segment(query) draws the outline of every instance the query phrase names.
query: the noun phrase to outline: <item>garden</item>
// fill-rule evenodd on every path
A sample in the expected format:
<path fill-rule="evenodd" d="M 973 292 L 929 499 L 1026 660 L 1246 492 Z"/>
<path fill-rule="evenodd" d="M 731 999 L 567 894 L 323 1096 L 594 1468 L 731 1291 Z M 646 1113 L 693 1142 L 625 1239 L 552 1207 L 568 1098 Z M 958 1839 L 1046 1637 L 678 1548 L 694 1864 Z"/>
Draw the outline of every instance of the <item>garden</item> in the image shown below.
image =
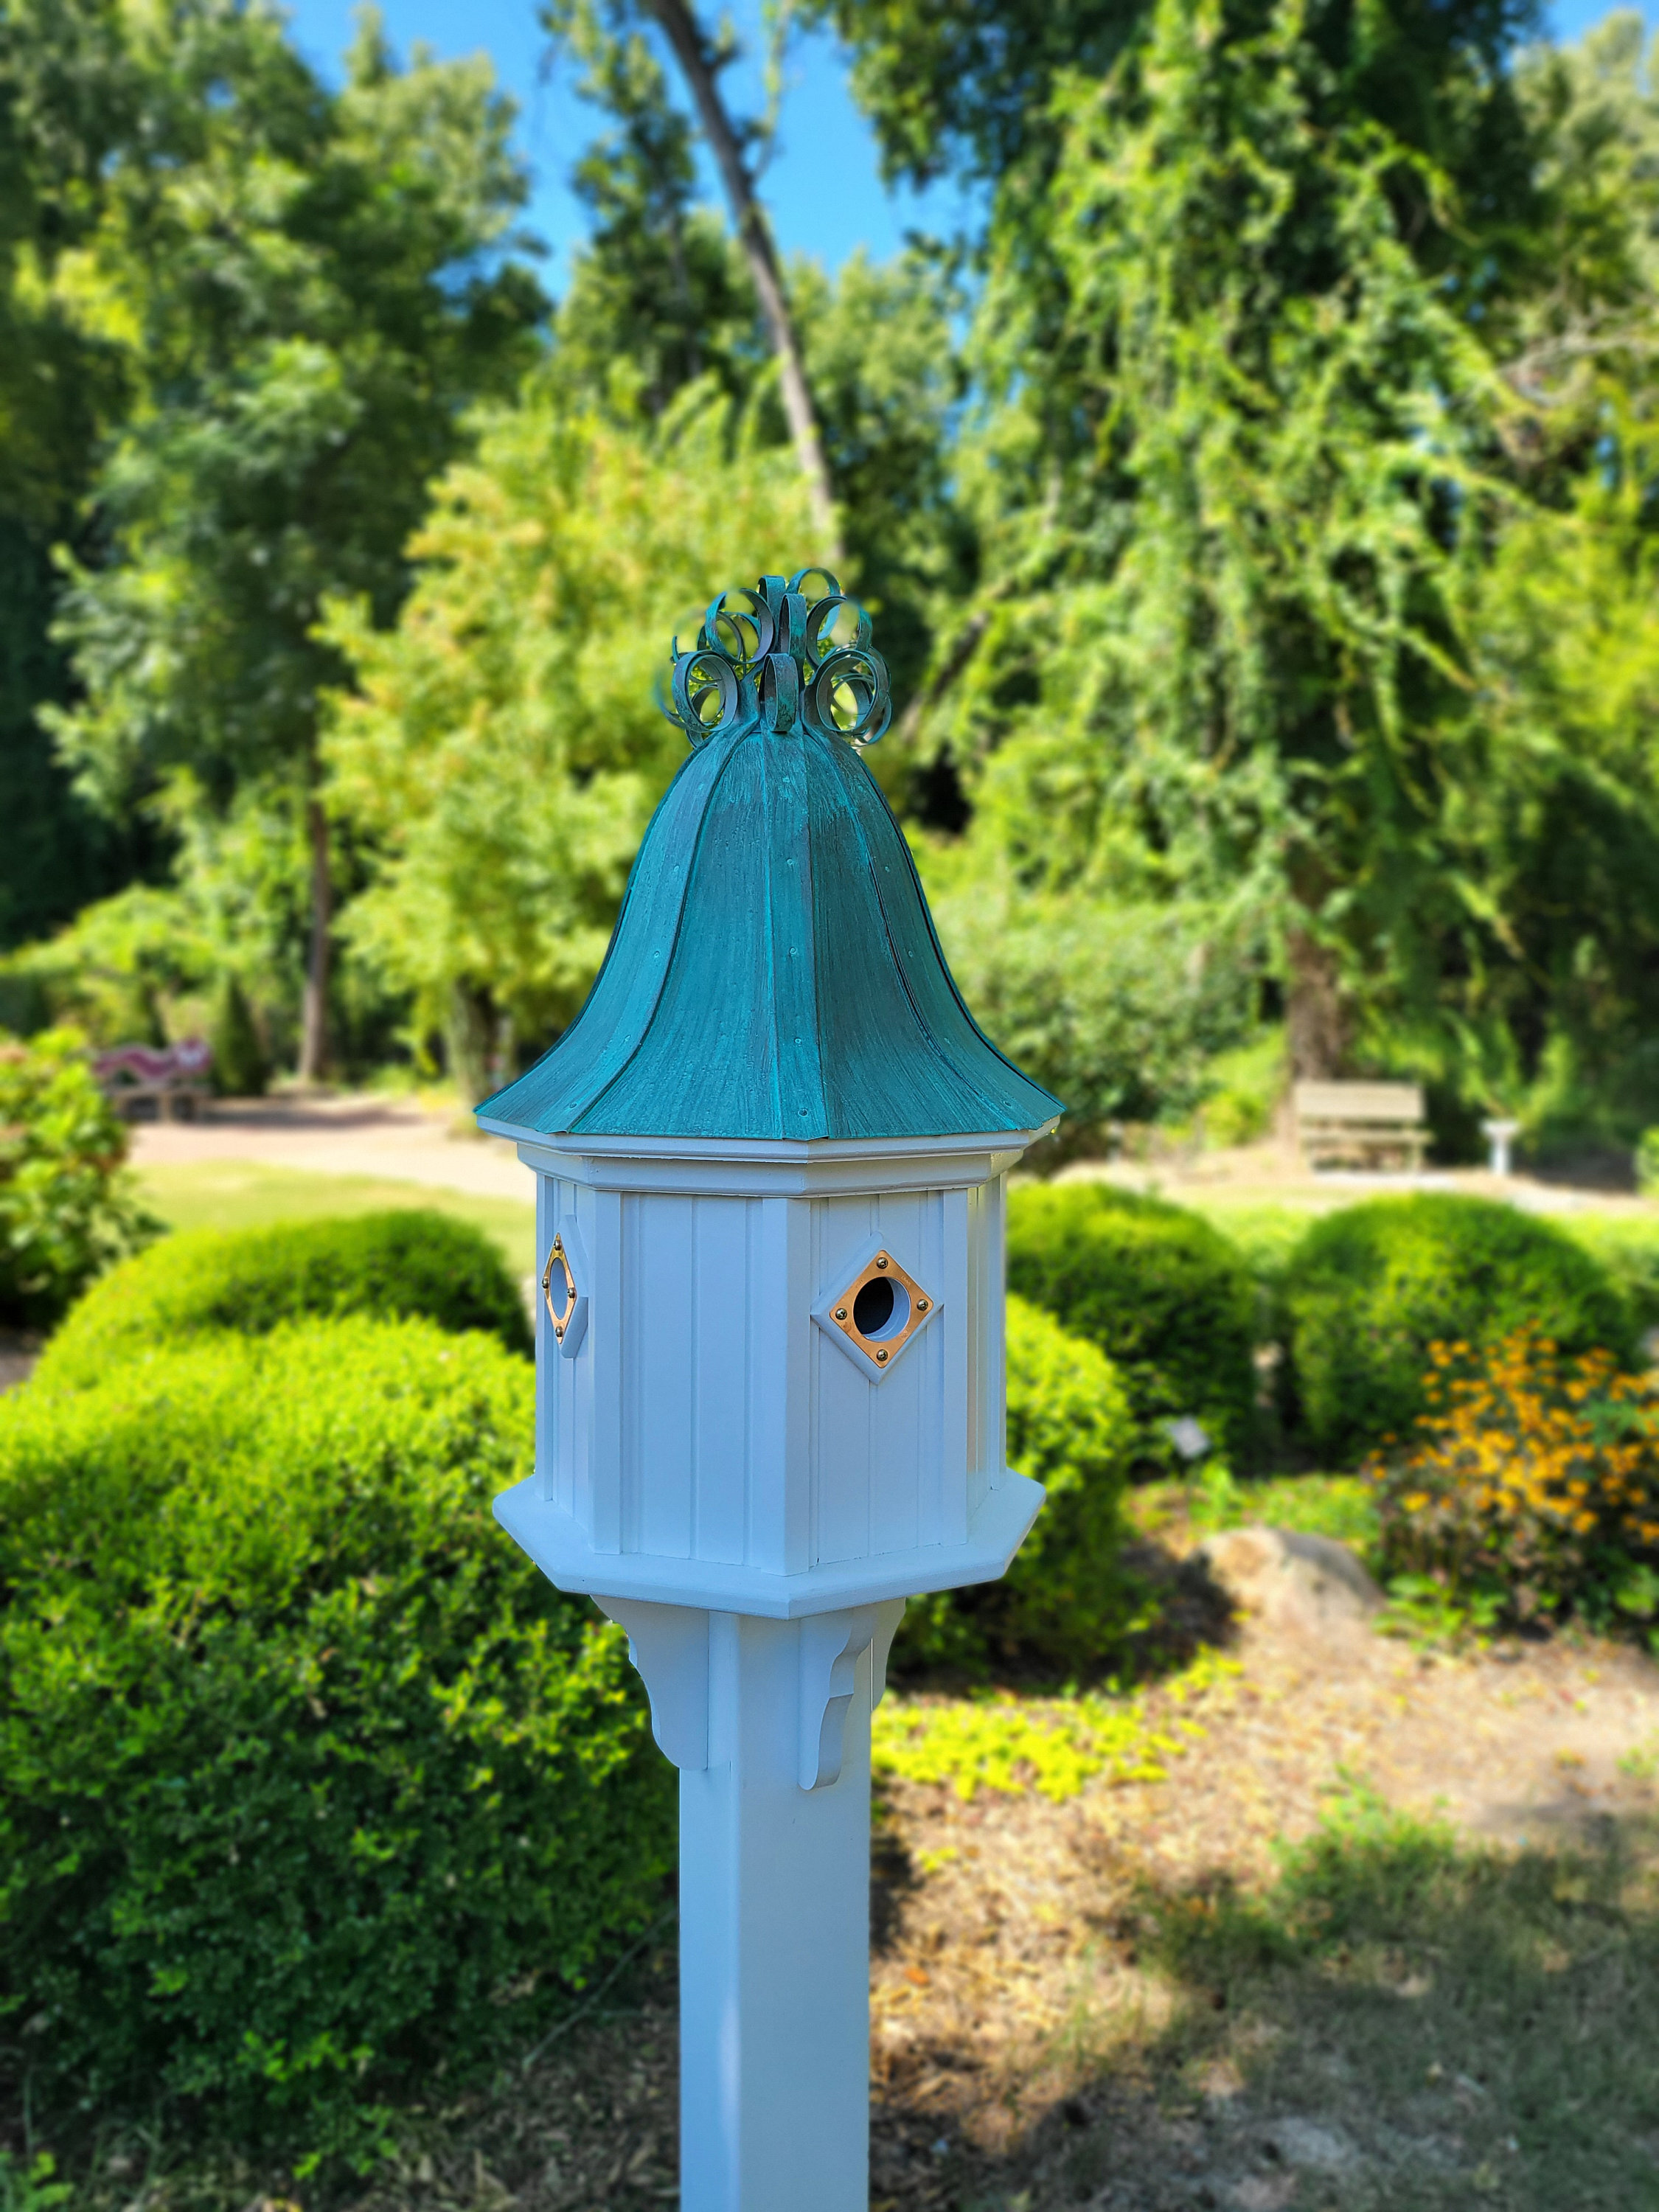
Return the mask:
<path fill-rule="evenodd" d="M 1654 1789 L 1659 1760 L 1659 1410 L 1643 1343 L 1655 1321 L 1659 1218 L 1560 1227 L 1503 1203 L 1421 1191 L 1219 1226 L 1194 1209 L 1082 1178 L 1018 1184 L 1009 1207 L 1009 1462 L 1047 1485 L 1049 1504 L 1005 1581 L 911 1604 L 875 1728 L 875 2201 L 899 2205 L 1627 2203 L 1655 2154 L 1643 2048 L 1656 1929 Z M 45 1339 L 30 1380 L 0 1400 L 1 1998 L 12 2201 L 97 2204 L 644 2204 L 673 2193 L 674 1796 L 620 1632 L 546 1583 L 492 1523 L 488 1502 L 529 1465 L 532 1381 L 523 1287 L 489 1235 L 428 1206 L 165 1232 L 122 1158 L 126 1136 L 82 1058 L 49 1036 L 3 1062 L 15 1168 L 0 1188 L 7 1318 Z M 1255 1523 L 1345 1541 L 1381 1585 L 1381 1615 L 1309 1639 L 1267 1634 L 1205 1565 L 1206 1543 Z M 1540 1802 L 1539 1774 L 1571 1790 L 1582 1820 Z"/>
<path fill-rule="evenodd" d="M 558 1042 L 588 998 L 653 812 L 710 726 L 659 712 L 721 585 L 796 574 L 865 647 L 860 753 L 914 863 L 953 976 L 986 1039 L 1065 1104 L 1009 1192 L 1007 1455 L 1048 1501 L 1006 1578 L 909 1604 L 874 1728 L 872 2212 L 1457 2212 L 1659 2202 L 1653 2005 L 1659 1947 L 1659 58 L 1644 15 L 1492 0 L 523 0 L 522 117 L 473 16 L 364 12 L 338 64 L 318 59 L 320 16 L 223 0 L 9 0 L 0 14 L 0 2212 L 626 2212 L 675 2197 L 675 1791 L 620 1630 L 534 1571 L 489 1513 L 532 1462 L 529 1180 L 477 1135 L 472 1110 Z M 1408 1097 L 1401 1174 L 1292 1165 L 1300 1092 Z"/>

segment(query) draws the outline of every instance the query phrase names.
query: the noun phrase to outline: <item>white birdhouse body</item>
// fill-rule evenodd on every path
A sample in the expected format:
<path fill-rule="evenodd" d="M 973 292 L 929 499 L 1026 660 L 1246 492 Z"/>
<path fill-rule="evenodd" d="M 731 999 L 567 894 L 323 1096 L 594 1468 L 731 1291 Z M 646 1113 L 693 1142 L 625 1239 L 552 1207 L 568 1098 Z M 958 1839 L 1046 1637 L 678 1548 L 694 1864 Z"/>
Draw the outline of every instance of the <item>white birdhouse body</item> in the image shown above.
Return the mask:
<path fill-rule="evenodd" d="M 1002 1572 L 1042 1500 L 1040 1486 L 1007 1469 L 1003 1434 L 1005 1176 L 1024 1146 L 1002 1134 L 810 1142 L 556 1137 L 527 1142 L 520 1153 L 538 1174 L 538 1250 L 558 1254 L 538 1310 L 538 1410 L 535 1474 L 498 1503 L 501 1522 L 560 1586 L 606 1596 L 789 1618 L 986 1579 Z"/>

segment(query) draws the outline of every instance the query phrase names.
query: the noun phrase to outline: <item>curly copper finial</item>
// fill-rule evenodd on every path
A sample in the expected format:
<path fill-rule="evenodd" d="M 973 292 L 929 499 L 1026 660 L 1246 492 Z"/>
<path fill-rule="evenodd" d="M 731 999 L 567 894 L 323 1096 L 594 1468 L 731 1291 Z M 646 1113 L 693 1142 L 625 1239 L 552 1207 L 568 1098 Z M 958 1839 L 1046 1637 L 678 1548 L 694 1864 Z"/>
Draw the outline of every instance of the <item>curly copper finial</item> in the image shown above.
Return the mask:
<path fill-rule="evenodd" d="M 763 575 L 756 589 L 731 587 L 710 603 L 693 650 L 682 653 L 676 637 L 672 650 L 672 702 L 662 701 L 663 710 L 697 747 L 739 726 L 757 722 L 781 736 L 799 725 L 862 747 L 878 740 L 891 722 L 890 690 L 886 663 L 871 644 L 870 618 L 827 569 L 808 567 L 788 579 Z M 813 579 L 822 586 L 810 599 L 801 587 Z"/>

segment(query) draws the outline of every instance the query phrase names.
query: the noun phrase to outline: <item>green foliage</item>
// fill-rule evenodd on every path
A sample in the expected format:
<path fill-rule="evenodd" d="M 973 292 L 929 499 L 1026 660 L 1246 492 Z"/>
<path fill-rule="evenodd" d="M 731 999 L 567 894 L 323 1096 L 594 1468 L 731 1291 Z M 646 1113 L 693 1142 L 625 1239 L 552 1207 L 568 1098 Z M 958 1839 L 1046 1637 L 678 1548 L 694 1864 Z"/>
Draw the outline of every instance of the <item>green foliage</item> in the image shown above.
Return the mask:
<path fill-rule="evenodd" d="M 618 1632 L 553 1589 L 493 1522 L 489 1499 L 530 1466 L 533 1395 L 526 1365 L 487 1338 L 358 1317 L 208 1340 L 118 1369 L 103 1387 L 69 1393 L 25 1388 L 0 1411 L 0 2013 L 11 2044 L 27 2022 L 35 2094 L 106 2114 L 182 2097 L 245 2141 L 270 2141 L 293 2157 L 369 2156 L 384 2133 L 385 2099 L 476 2068 L 532 2029 L 611 1941 L 649 1920 L 672 1860 L 673 1795 Z"/>
<path fill-rule="evenodd" d="M 247 998 L 238 977 L 227 974 L 221 981 L 209 1038 L 213 1054 L 213 1072 L 216 1086 L 222 1095 L 247 1097 L 264 1095 L 269 1081 L 270 1066 Z"/>
<path fill-rule="evenodd" d="M 1079 896 L 1021 896 L 981 880 L 971 846 L 921 848 L 930 902 L 952 973 L 981 1026 L 1019 1066 L 1064 1101 L 1067 1112 L 1060 1136 L 1066 1149 L 1098 1144 L 1110 1121 L 1175 1119 L 1192 1113 L 1206 1094 L 1213 1054 L 1249 1034 L 1256 984 L 1248 963 L 1211 955 L 1201 925 L 1152 904 L 1106 906 Z"/>
<path fill-rule="evenodd" d="M 125 1126 L 93 1079 L 82 1036 L 69 1030 L 40 1031 L 26 1044 L 0 1039 L 0 1323 L 33 1328 L 50 1325 L 102 1270 L 155 1232 L 123 1166 L 127 1141 Z"/>
<path fill-rule="evenodd" d="M 1593 1255 L 1613 1279 L 1626 1299 L 1637 1330 L 1645 1333 L 1659 1328 L 1659 1219 L 1645 1213 L 1621 1212 L 1615 1214 L 1568 1214 L 1561 1221 L 1563 1231 Z"/>
<path fill-rule="evenodd" d="M 1174 1455 L 1161 1424 L 1186 1415 L 1198 1419 L 1212 1440 L 1235 1459 L 1247 1455 L 1254 1437 L 1256 1291 L 1242 1255 L 1207 1221 L 1180 1206 L 1095 1182 L 1018 1188 L 1010 1195 L 1007 1273 L 1012 1289 L 1053 1314 L 1063 1328 L 1097 1344 L 1121 1376 L 1139 1431 L 1135 1451 L 1141 1467 L 1167 1467 Z"/>
<path fill-rule="evenodd" d="M 355 672 L 357 691 L 337 700 L 327 742 L 331 805 L 379 850 L 375 878 L 351 905 L 343 925 L 367 963 L 415 997 L 420 1025 L 477 1040 L 453 1055 L 454 1072 L 473 1101 L 485 1093 L 503 1019 L 510 1025 L 513 1052 L 533 1057 L 577 1012 L 603 955 L 632 857 L 652 808 L 686 752 L 683 734 L 658 711 L 653 690 L 670 636 L 693 629 L 711 578 L 788 569 L 805 529 L 805 501 L 787 453 L 732 448 L 729 410 L 704 388 L 690 393 L 656 431 L 568 404 L 550 374 L 483 425 L 477 460 L 453 470 L 436 488 L 432 517 L 415 545 L 420 576 L 397 629 L 381 629 L 368 603 L 334 605 L 328 634 Z"/>
<path fill-rule="evenodd" d="M 1016 1296 L 1007 1302 L 1007 1450 L 1011 1467 L 1045 1485 L 1048 1499 L 1006 1577 L 997 1582 L 911 1600 L 894 1654 L 899 1665 L 945 1662 L 980 1669 L 990 1656 L 1023 1657 L 1073 1670 L 1098 1668 L 1128 1622 L 1135 1596 L 1118 1560 L 1124 1534 L 1121 1501 L 1135 1438 L 1127 1399 L 1112 1364 L 1094 1346 L 1066 1333 L 1046 1314 Z"/>
<path fill-rule="evenodd" d="M 258 1335 L 302 1316 L 423 1316 L 450 1330 L 488 1330 L 512 1351 L 529 1355 L 532 1341 L 519 1291 L 495 1245 L 478 1230 L 443 1212 L 412 1208 L 277 1224 L 233 1233 L 204 1231 L 171 1236 L 106 1276 L 76 1306 L 46 1348 L 35 1376 L 40 1388 L 85 1388 L 100 1382 L 119 1365 L 165 1354 L 191 1336 L 219 1331 Z"/>
<path fill-rule="evenodd" d="M 51 295 L 62 315 L 109 350 L 124 397 L 91 489 L 100 534 L 66 562 L 55 630 L 73 666 L 73 700 L 43 710 L 84 792 L 116 817 L 158 805 L 175 831 L 181 872 L 200 854 L 183 817 L 240 833 L 248 813 L 286 817 L 290 870 L 277 905 L 304 915 L 319 892 L 313 845 L 330 859 L 314 802 L 319 695 L 344 668 L 316 626 L 327 592 L 357 593 L 389 622 L 409 584 L 404 544 L 424 510 L 428 479 L 465 445 L 468 404 L 510 391 L 534 353 L 532 330 L 544 303 L 523 266 L 501 251 L 526 185 L 507 148 L 510 116 L 482 61 L 397 66 L 375 18 L 364 18 L 338 92 L 327 89 L 295 51 L 279 13 L 190 0 L 166 21 L 112 11 L 106 25 L 125 94 L 80 216 L 79 249 L 58 267 Z M 296 932 L 283 949 L 297 973 L 305 938 Z"/>
<path fill-rule="evenodd" d="M 1529 1324 L 1571 1355 L 1605 1347 L 1623 1361 L 1632 1352 L 1630 1311 L 1605 1268 L 1561 1230 L 1507 1205 L 1469 1197 L 1422 1194 L 1376 1200 L 1333 1212 L 1310 1226 L 1290 1263 L 1285 1290 L 1288 1364 L 1297 1418 L 1308 1439 L 1327 1462 L 1349 1462 L 1390 1433 L 1403 1434 L 1423 1409 L 1431 1348 L 1437 1340 L 1485 1347 Z"/>
<path fill-rule="evenodd" d="M 1241 0 L 1162 0 L 1118 64 L 1101 79 L 1073 78 L 1057 96 L 1065 131 L 1053 190 L 992 234 L 980 360 L 1000 404 L 984 432 L 987 500 L 1024 488 L 1000 533 L 1011 579 L 951 708 L 950 742 L 994 786 L 992 838 L 1022 884 L 1109 887 L 1128 867 L 1188 899 L 1231 907 L 1269 938 L 1294 995 L 1304 970 L 1383 957 L 1409 969 L 1427 914 L 1456 895 L 1436 872 L 1434 832 L 1443 777 L 1436 719 L 1462 690 L 1452 608 L 1461 540 L 1489 500 L 1480 466 L 1503 392 L 1441 284 L 1401 236 L 1401 201 L 1437 232 L 1438 180 L 1337 94 L 1303 6 L 1263 12 Z"/>
<path fill-rule="evenodd" d="M 710 374 L 733 400 L 747 400 L 764 371 L 768 349 L 746 265 L 714 210 L 697 204 L 693 128 L 671 100 L 664 67 L 639 29 L 612 27 L 586 0 L 550 0 L 542 18 L 553 38 L 579 64 L 580 94 L 611 118 L 610 127 L 591 144 L 572 173 L 573 189 L 589 212 L 590 235 L 574 259 L 570 285 L 558 309 L 555 340 L 562 381 L 592 401 L 626 396 L 631 384 L 650 417 L 659 419 L 684 386 Z"/>
<path fill-rule="evenodd" d="M 1179 1504 L 1186 1505 L 1192 1529 L 1207 1534 L 1252 1523 L 1326 1537 L 1349 1547 L 1370 1564 L 1377 1558 L 1378 1522 L 1375 1492 L 1361 1477 L 1310 1474 L 1239 1480 L 1223 1461 L 1206 1462 L 1190 1483 L 1158 1486 L 1146 1500 L 1150 1519 Z"/>
<path fill-rule="evenodd" d="M 1659 1125 L 1644 1130 L 1636 1146 L 1634 1164 L 1638 1184 L 1644 1195 L 1650 1197 L 1659 1197 Z"/>
<path fill-rule="evenodd" d="M 49 2153 L 37 2153 L 33 2159 L 16 2160 L 9 2150 L 0 2149 L 0 2212 L 51 2212 L 51 2209 L 71 2201 L 75 2193 L 72 2185 L 56 2180 L 56 2162 Z"/>
<path fill-rule="evenodd" d="M 21 987 L 33 987 L 52 1018 L 75 1025 L 100 1046 L 138 1042 L 159 1046 L 187 1031 L 216 967 L 216 947 L 185 896 L 171 889 L 137 884 L 82 909 L 72 923 L 49 939 L 21 948 L 8 958 L 0 972 Z"/>
<path fill-rule="evenodd" d="M 884 1698 L 872 1719 L 872 1771 L 877 1780 L 890 1775 L 907 1781 L 946 1784 L 963 1802 L 971 1802 L 982 1787 L 1012 1796 L 1033 1789 L 1056 1804 L 1075 1796 L 1095 1777 L 1105 1772 L 1115 1783 L 1167 1779 L 1169 1761 L 1182 1756 L 1207 1729 L 1187 1711 L 1224 1711 L 1228 1686 L 1242 1670 L 1237 1661 L 1207 1649 L 1181 1675 L 1131 1695 L 1068 1693 L 1059 1698 Z"/>
<path fill-rule="evenodd" d="M 1288 1070 L 1285 1036 L 1282 1030 L 1269 1030 L 1249 1042 L 1217 1054 L 1210 1063 L 1201 1111 L 1201 1126 L 1206 1144 L 1221 1148 L 1256 1143 L 1271 1134 L 1275 1114 L 1285 1095 Z"/>
<path fill-rule="evenodd" d="M 829 20 L 853 53 L 852 90 L 875 129 L 886 175 L 925 181 L 947 170 L 993 181 L 1006 201 L 1018 204 L 1046 179 L 1054 151 L 1056 87 L 1074 76 L 1099 76 L 1145 26 L 1149 9 L 1136 0 L 1062 0 L 1040 9 L 1013 0 L 813 0 L 807 16 Z M 1310 41 L 1354 110 L 1383 124 L 1478 187 L 1524 175 L 1525 137 L 1518 131 L 1502 63 L 1515 39 L 1535 28 L 1537 11 L 1524 0 L 1393 0 L 1358 18 L 1340 3 L 1309 9 L 1305 20 Z M 1490 203 L 1476 198 L 1468 252 L 1487 244 L 1483 228 L 1496 220 Z"/>

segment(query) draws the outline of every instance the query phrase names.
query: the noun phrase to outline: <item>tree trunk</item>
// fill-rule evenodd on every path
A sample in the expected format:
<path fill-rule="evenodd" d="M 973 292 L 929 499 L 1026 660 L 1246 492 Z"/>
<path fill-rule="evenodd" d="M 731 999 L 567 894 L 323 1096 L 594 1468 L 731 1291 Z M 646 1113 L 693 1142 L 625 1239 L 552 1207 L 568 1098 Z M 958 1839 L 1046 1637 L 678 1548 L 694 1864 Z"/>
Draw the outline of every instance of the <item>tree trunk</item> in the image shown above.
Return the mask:
<path fill-rule="evenodd" d="M 1287 1042 L 1292 1079 L 1316 1081 L 1335 1079 L 1344 1073 L 1348 1043 L 1348 1009 L 1341 989 L 1338 960 L 1333 950 L 1317 942 L 1304 928 L 1292 928 L 1287 934 L 1286 949 L 1289 974 L 1286 1012 Z"/>
<path fill-rule="evenodd" d="M 303 1085 L 320 1082 L 327 1061 L 327 1035 L 331 943 L 332 890 L 328 821 L 315 794 L 307 799 L 307 823 L 312 851 L 312 902 L 311 933 L 302 1006 L 302 1032 L 297 1078 Z"/>
<path fill-rule="evenodd" d="M 498 1027 L 493 999 L 489 988 L 457 981 L 452 987 L 449 1010 L 445 1030 L 446 1053 L 451 1078 L 466 1110 L 471 1111 L 497 1086 L 494 1079 Z"/>
<path fill-rule="evenodd" d="M 714 155 L 779 362 L 783 403 L 826 559 L 839 566 L 843 556 L 832 489 L 820 429 L 806 378 L 799 338 L 787 302 L 775 251 L 764 213 L 756 196 L 735 130 L 723 104 L 701 27 L 686 0 L 647 0 L 650 10 L 665 32 L 692 94 L 705 137 Z"/>

